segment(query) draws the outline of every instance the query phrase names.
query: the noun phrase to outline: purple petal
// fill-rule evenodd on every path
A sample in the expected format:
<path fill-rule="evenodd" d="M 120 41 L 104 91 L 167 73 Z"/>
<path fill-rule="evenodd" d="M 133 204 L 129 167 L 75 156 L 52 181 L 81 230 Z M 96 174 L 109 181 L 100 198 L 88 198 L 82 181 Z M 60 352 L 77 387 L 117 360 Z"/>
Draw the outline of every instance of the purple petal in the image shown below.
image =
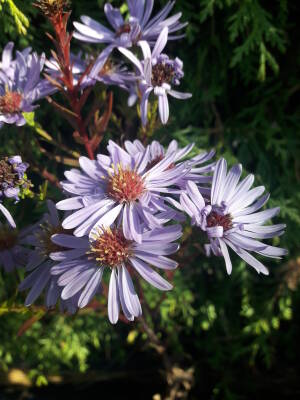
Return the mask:
<path fill-rule="evenodd" d="M 157 58 L 161 53 L 165 47 L 167 43 L 168 37 L 168 29 L 166 26 L 161 32 L 156 42 L 152 52 L 152 58 Z"/>
<path fill-rule="evenodd" d="M 153 89 L 152 87 L 148 87 L 144 92 L 142 96 L 141 105 L 141 118 L 143 126 L 145 126 L 147 125 L 148 117 L 148 102 L 149 96 L 151 92 Z"/>
<path fill-rule="evenodd" d="M 61 294 L 62 299 L 66 300 L 75 295 L 79 290 L 83 288 L 94 273 L 96 271 L 93 269 L 89 269 L 83 272 L 82 272 L 78 275 L 72 279 L 72 281 L 65 286 Z"/>
<path fill-rule="evenodd" d="M 142 311 L 139 299 L 135 291 L 132 280 L 128 271 L 123 265 L 120 272 L 122 275 L 122 286 L 124 299 L 126 306 L 128 310 L 133 316 L 138 317 L 142 315 Z"/>
<path fill-rule="evenodd" d="M 259 273 L 261 273 L 265 275 L 269 275 L 269 272 L 265 266 L 251 255 L 251 254 L 244 250 L 240 248 L 238 249 L 231 245 L 233 244 L 229 243 L 231 242 L 224 239 L 225 243 L 230 247 L 247 263 L 251 266 Z"/>
<path fill-rule="evenodd" d="M 113 208 L 109 211 L 102 217 L 99 220 L 93 227 L 89 235 L 90 238 L 94 238 L 92 237 L 97 236 L 98 230 L 99 229 L 103 227 L 110 227 L 114 222 L 120 213 L 123 207 L 123 204 L 118 204 L 117 206 Z"/>
<path fill-rule="evenodd" d="M 120 309 L 119 297 L 117 279 L 116 270 L 117 269 L 113 268 L 111 274 L 109 285 L 108 300 L 108 313 L 109 319 L 112 324 L 116 324 L 118 321 Z"/>
<path fill-rule="evenodd" d="M 130 260 L 132 264 L 139 274 L 149 283 L 160 290 L 166 291 L 170 290 L 174 287 L 145 263 L 142 261 L 131 257 Z"/>
<path fill-rule="evenodd" d="M 168 122 L 169 116 L 169 106 L 168 99 L 166 93 L 163 94 L 158 96 L 159 104 L 158 103 L 160 117 L 162 124 L 166 124 Z"/>
<path fill-rule="evenodd" d="M 226 160 L 223 158 L 217 162 L 213 177 L 211 192 L 211 204 L 214 205 L 221 205 L 218 203 L 218 199 L 221 199 L 222 194 L 226 175 L 227 168 L 227 164 Z"/>
<path fill-rule="evenodd" d="M 118 47 L 118 50 L 134 64 L 138 69 L 141 75 L 143 76 L 144 72 L 143 67 L 141 63 L 135 55 L 130 51 L 122 47 Z"/>
<path fill-rule="evenodd" d="M 228 275 L 230 275 L 232 271 L 232 265 L 228 250 L 228 249 L 225 243 L 222 239 L 219 239 L 219 242 L 222 253 L 225 260 L 226 268 Z"/>
<path fill-rule="evenodd" d="M 135 257 L 141 259 L 147 263 L 161 269 L 169 270 L 173 270 L 177 268 L 178 264 L 177 262 L 163 256 L 159 256 L 148 253 L 141 251 L 136 250 L 135 253 Z"/>
<path fill-rule="evenodd" d="M 169 89 L 168 94 L 177 99 L 184 100 L 188 99 L 192 97 L 192 94 L 190 93 L 184 93 L 173 90 L 170 90 Z"/>
<path fill-rule="evenodd" d="M 104 7 L 104 11 L 109 22 L 114 29 L 117 30 L 122 26 L 123 26 L 124 22 L 123 18 L 119 10 L 115 8 L 114 8 L 110 5 L 112 4 L 106 3 Z"/>
<path fill-rule="evenodd" d="M 81 308 L 85 307 L 91 300 L 92 298 L 96 293 L 100 285 L 102 278 L 104 268 L 99 268 L 90 279 L 81 294 L 78 301 L 78 307 Z"/>
<path fill-rule="evenodd" d="M 89 243 L 87 238 L 79 238 L 72 235 L 64 234 L 56 234 L 51 236 L 51 241 L 54 243 L 62 247 L 68 248 L 81 249 L 86 249 L 89 247 Z"/>

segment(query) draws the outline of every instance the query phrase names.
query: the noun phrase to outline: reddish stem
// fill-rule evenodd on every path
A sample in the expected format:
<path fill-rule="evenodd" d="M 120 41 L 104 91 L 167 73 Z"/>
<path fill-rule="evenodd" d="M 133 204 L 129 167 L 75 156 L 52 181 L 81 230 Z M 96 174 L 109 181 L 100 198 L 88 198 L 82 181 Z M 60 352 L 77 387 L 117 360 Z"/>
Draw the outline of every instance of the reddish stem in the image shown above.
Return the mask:
<path fill-rule="evenodd" d="M 86 149 L 88 155 L 90 159 L 95 159 L 94 154 L 90 139 L 81 113 L 83 103 L 80 99 L 80 84 L 74 85 L 74 80 L 70 55 L 70 43 L 72 36 L 67 30 L 67 24 L 70 16 L 70 12 L 61 12 L 49 19 L 55 31 L 55 39 L 50 36 L 55 45 L 57 53 L 56 56 L 62 75 L 61 80 L 66 88 L 66 96 L 69 102 L 70 106 L 76 117 L 74 117 L 78 132 Z M 89 65 L 88 69 L 90 69 Z"/>

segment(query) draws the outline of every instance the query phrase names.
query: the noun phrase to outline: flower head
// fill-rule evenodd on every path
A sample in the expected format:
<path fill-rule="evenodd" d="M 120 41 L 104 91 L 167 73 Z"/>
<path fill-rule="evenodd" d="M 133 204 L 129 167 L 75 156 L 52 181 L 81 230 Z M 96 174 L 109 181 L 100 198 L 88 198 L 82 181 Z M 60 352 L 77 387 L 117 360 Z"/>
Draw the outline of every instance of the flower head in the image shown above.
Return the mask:
<path fill-rule="evenodd" d="M 141 0 L 128 0 L 129 16 L 128 20 L 124 20 L 119 9 L 115 8 L 107 2 L 104 7 L 104 11 L 111 26 L 112 30 L 106 27 L 98 22 L 87 16 L 80 17 L 82 23 L 76 22 L 74 24 L 76 31 L 74 37 L 85 42 L 98 43 L 104 43 L 109 44 L 111 48 L 119 46 L 126 47 L 130 47 L 135 44 L 140 40 L 145 40 L 150 43 L 154 43 L 164 27 L 168 27 L 171 34 L 183 28 L 188 24 L 180 23 L 179 20 L 182 14 L 178 13 L 171 17 L 166 18 L 172 9 L 175 3 L 170 1 L 165 6 L 157 15 L 150 19 L 154 4 L 154 0 L 139 1 Z M 178 39 L 183 36 L 170 36 L 170 40 Z"/>
<path fill-rule="evenodd" d="M 62 182 L 62 187 L 71 197 L 58 203 L 57 208 L 63 210 L 76 210 L 63 221 L 63 227 L 67 229 L 74 229 L 75 236 L 82 236 L 90 234 L 102 226 L 110 226 L 116 221 L 122 221 L 124 233 L 135 241 L 140 242 L 143 228 L 147 227 L 151 228 L 159 227 L 177 214 L 165 205 L 164 194 L 168 194 L 172 187 L 188 170 L 184 163 L 169 170 L 167 166 L 173 163 L 176 156 L 175 152 L 170 154 L 150 169 L 146 167 L 149 163 L 149 148 L 133 157 L 111 140 L 108 147 L 109 156 L 99 154 L 96 161 L 92 161 L 84 157 L 80 157 L 79 162 L 82 171 L 73 170 L 65 172 L 67 180 Z"/>
<path fill-rule="evenodd" d="M 173 287 L 153 269 L 149 265 L 168 270 L 177 268 L 177 263 L 166 256 L 176 252 L 179 246 L 173 242 L 181 236 L 181 227 L 177 225 L 167 227 L 157 228 L 153 230 L 145 230 L 142 234 L 141 244 L 136 242 L 119 227 L 99 227 L 90 238 L 80 238 L 70 235 L 54 235 L 52 240 L 60 246 L 68 249 L 51 254 L 51 258 L 59 263 L 52 268 L 52 274 L 59 277 L 57 282 L 63 289 L 61 295 L 63 299 L 71 299 L 79 293 L 78 304 L 79 308 L 85 307 L 99 290 L 104 270 L 109 269 L 111 273 L 108 296 L 108 315 L 111 323 L 117 323 L 121 307 L 126 318 L 131 321 L 142 314 L 140 302 L 133 286 L 132 275 L 137 273 L 150 284 L 163 291 L 169 290 Z"/>
<path fill-rule="evenodd" d="M 54 92 L 55 88 L 45 79 L 41 79 L 40 74 L 43 68 L 45 60 L 44 54 L 40 57 L 35 53 L 30 54 L 31 48 L 26 49 L 22 52 L 17 52 L 15 61 L 12 58 L 13 43 L 8 43 L 3 52 L 2 57 L 2 61 L 0 71 L 0 128 L 4 123 L 11 124 L 15 124 L 20 127 L 26 123 L 23 113 L 32 111 L 37 107 L 33 103 L 42 98 Z"/>
<path fill-rule="evenodd" d="M 194 223 L 200 227 L 208 236 L 211 243 L 205 246 L 208 256 L 211 252 L 217 256 L 224 256 L 227 272 L 231 274 L 232 266 L 228 250 L 230 248 L 259 273 L 268 274 L 267 268 L 249 252 L 253 252 L 272 258 L 280 258 L 288 252 L 284 249 L 265 244 L 259 240 L 282 235 L 285 228 L 285 224 L 269 225 L 264 225 L 266 221 L 278 214 L 279 208 L 256 212 L 265 205 L 269 198 L 269 194 L 262 195 L 265 189 L 263 186 L 251 189 L 254 179 L 254 175 L 249 175 L 239 183 L 243 167 L 239 164 L 233 166 L 227 174 L 227 162 L 223 159 L 219 159 L 214 172 L 211 190 L 210 204 L 206 204 L 196 185 L 192 181 L 187 184 L 187 193 L 181 194 L 181 204 Z"/>
<path fill-rule="evenodd" d="M 22 162 L 21 156 L 15 156 L 11 157 L 7 157 L 0 159 L 0 199 L 4 197 L 9 198 L 14 198 L 18 201 L 19 199 L 20 189 L 24 189 L 30 186 L 30 183 L 27 179 L 25 174 L 29 164 Z"/>
<path fill-rule="evenodd" d="M 44 290 L 45 292 L 45 305 L 49 308 L 55 306 L 60 296 L 61 290 L 57 284 L 57 279 L 51 275 L 50 271 L 55 264 L 49 257 L 50 253 L 64 249 L 51 241 L 52 235 L 67 232 L 62 228 L 58 213 L 53 202 L 47 200 L 48 211 L 39 223 L 32 227 L 30 232 L 26 237 L 26 243 L 34 248 L 30 251 L 26 267 L 26 269 L 29 273 L 19 286 L 19 290 L 24 291 L 30 289 L 25 301 L 25 305 L 29 306 L 34 303 Z M 62 310 L 66 309 L 71 313 L 75 312 L 73 301 L 67 301 L 60 305 Z"/>
<path fill-rule="evenodd" d="M 119 51 L 123 54 L 136 66 L 138 73 L 139 87 L 142 95 L 141 102 L 141 116 L 143 125 L 147 125 L 148 101 L 149 95 L 153 92 L 158 98 L 158 103 L 160 118 L 163 124 L 167 123 L 169 116 L 169 106 L 167 94 L 179 99 L 187 99 L 193 96 L 189 93 L 181 93 L 171 88 L 180 84 L 180 80 L 183 76 L 183 62 L 178 58 L 171 60 L 167 55 L 161 53 L 167 44 L 168 36 L 168 28 L 166 27 L 161 32 L 151 53 L 150 45 L 145 41 L 137 42 L 142 49 L 144 60 L 140 61 L 131 51 L 122 47 L 118 47 Z"/>

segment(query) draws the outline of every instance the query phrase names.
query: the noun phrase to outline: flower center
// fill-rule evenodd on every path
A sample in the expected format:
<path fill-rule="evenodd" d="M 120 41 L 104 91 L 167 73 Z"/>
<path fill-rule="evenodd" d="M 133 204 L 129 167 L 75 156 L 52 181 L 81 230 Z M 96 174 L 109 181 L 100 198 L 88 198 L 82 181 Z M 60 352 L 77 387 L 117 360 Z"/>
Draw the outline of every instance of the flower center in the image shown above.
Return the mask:
<path fill-rule="evenodd" d="M 158 62 L 157 64 L 152 67 L 152 77 L 151 81 L 153 86 L 162 86 L 163 83 L 171 84 L 172 83 L 175 76 L 175 70 L 173 65 L 172 64 L 168 64 L 164 62 Z"/>
<path fill-rule="evenodd" d="M 113 165 L 114 173 L 108 178 L 107 191 L 108 195 L 112 198 L 116 200 L 121 203 L 126 202 L 131 202 L 137 200 L 142 194 L 144 190 L 144 186 L 143 179 L 134 171 L 128 169 L 124 169 L 119 165 L 117 171 Z"/>
<path fill-rule="evenodd" d="M 46 223 L 41 225 L 41 231 L 36 234 L 36 236 L 40 244 L 41 251 L 43 255 L 49 256 L 50 253 L 55 252 L 62 251 L 64 248 L 56 244 L 51 241 L 51 236 L 55 234 L 60 234 L 65 233 L 68 231 L 64 229 L 63 229 L 61 225 L 55 226 L 52 225 L 48 223 Z"/>
<path fill-rule="evenodd" d="M 5 159 L 0 160 L 0 191 L 4 190 L 9 187 L 14 187 L 20 184 L 18 173 L 17 174 L 14 170 L 14 166 L 13 165 L 9 163 L 7 158 L 3 158 Z"/>
<path fill-rule="evenodd" d="M 207 220 L 207 227 L 209 227 L 222 226 L 224 231 L 224 232 L 232 228 L 232 218 L 230 214 L 222 215 L 214 211 L 213 211 L 208 215 Z"/>
<path fill-rule="evenodd" d="M 99 233 L 94 240 L 91 245 L 90 250 L 88 254 L 92 254 L 95 259 L 102 265 L 108 266 L 111 268 L 118 266 L 127 260 L 131 253 L 130 243 L 132 243 L 125 238 L 121 230 L 117 228 L 107 228 L 105 229 L 99 230 Z"/>
<path fill-rule="evenodd" d="M 99 73 L 99 75 L 100 77 L 111 74 L 113 71 L 114 67 L 113 62 L 109 59 L 108 59 L 103 66 Z"/>
<path fill-rule="evenodd" d="M 121 35 L 125 33 L 129 34 L 131 31 L 131 27 L 129 23 L 126 23 L 120 27 L 116 32 L 116 37 L 120 37 Z"/>
<path fill-rule="evenodd" d="M 5 225 L 1 225 L 3 226 L 0 226 L 0 251 L 2 251 L 10 249 L 14 247 L 17 242 L 17 239 L 18 235 L 17 230 L 9 228 L 9 227 Z"/>
<path fill-rule="evenodd" d="M 21 107 L 21 104 L 23 97 L 20 93 L 16 92 L 11 92 L 7 91 L 4 96 L 0 96 L 0 112 L 3 114 L 11 114 L 19 112 Z"/>

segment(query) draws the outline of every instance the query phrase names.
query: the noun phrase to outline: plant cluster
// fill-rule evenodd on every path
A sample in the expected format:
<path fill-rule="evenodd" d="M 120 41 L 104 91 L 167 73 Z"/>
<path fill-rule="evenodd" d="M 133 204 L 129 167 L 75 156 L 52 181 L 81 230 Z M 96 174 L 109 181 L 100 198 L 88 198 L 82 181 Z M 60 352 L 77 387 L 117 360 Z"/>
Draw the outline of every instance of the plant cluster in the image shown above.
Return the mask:
<path fill-rule="evenodd" d="M 28 9 L 35 16 L 34 5 L 44 16 L 53 29 L 47 35 L 53 45 L 50 58 L 29 48 L 14 52 L 14 42 L 5 43 L 0 64 L 0 132 L 13 132 L 22 138 L 27 131 L 31 132 L 27 139 L 31 152 L 10 137 L 2 151 L 0 163 L 0 210 L 3 216 L 0 228 L 0 263 L 6 274 L 15 271 L 21 279 L 18 289 L 26 292 L 25 305 L 38 314 L 21 329 L 22 334 L 48 312 L 74 314 L 83 309 L 100 310 L 102 316 L 106 314 L 113 325 L 120 319 L 126 323 L 138 319 L 145 334 L 160 353 L 161 339 L 155 332 L 155 308 L 160 308 L 161 326 L 168 332 L 172 327 L 172 316 L 187 326 L 193 326 L 197 313 L 194 308 L 195 284 L 181 277 L 182 262 L 194 263 L 194 258 L 201 256 L 206 270 L 211 271 L 216 259 L 223 258 L 228 275 L 237 267 L 234 276 L 243 279 L 241 307 L 243 317 L 252 319 L 246 334 L 276 330 L 286 310 L 290 303 L 284 303 L 276 317 L 256 321 L 249 297 L 251 279 L 242 267 L 245 263 L 267 276 L 270 270 L 261 262 L 261 256 L 279 260 L 288 252 L 278 245 L 287 225 L 282 223 L 270 224 L 282 206 L 285 219 L 299 218 L 297 211 L 287 206 L 284 197 L 271 200 L 263 185 L 252 188 L 255 176 L 250 174 L 244 177 L 238 155 L 223 147 L 226 141 L 230 142 L 234 132 L 254 111 L 249 107 L 236 117 L 235 126 L 229 117 L 226 131 L 214 101 L 218 96 L 218 86 L 222 76 L 215 80 L 216 86 L 206 93 L 215 119 L 217 158 L 205 136 L 205 128 L 199 131 L 188 128 L 173 132 L 173 140 L 166 142 L 175 117 L 178 122 L 184 115 L 186 125 L 195 124 L 195 115 L 188 115 L 192 94 L 198 99 L 188 74 L 187 81 L 191 93 L 176 90 L 184 81 L 184 63 L 176 52 L 178 40 L 192 40 L 193 32 L 182 19 L 182 13 L 171 14 L 174 4 L 171 0 L 156 12 L 154 1 L 128 1 L 119 9 L 108 3 L 103 6 L 107 24 L 83 14 L 73 22 L 74 32 L 69 31 L 72 4 L 63 0 L 39 0 Z M 245 57 L 251 57 L 259 51 L 258 73 L 253 75 L 253 63 L 243 77 L 246 84 L 255 76 L 262 82 L 266 79 L 268 65 L 278 74 L 278 63 L 269 50 L 269 46 L 285 51 L 286 41 L 282 31 L 273 27 L 272 17 L 258 2 L 245 2 L 228 21 L 229 42 L 234 44 L 239 36 L 248 33 L 245 42 L 234 49 L 229 68 L 235 69 Z M 203 296 L 200 312 L 201 330 L 209 330 L 215 323 L 217 302 Z M 198 17 L 202 24 L 225 6 L 222 1 L 204 2 Z M 47 213 L 32 213 L 26 224 L 18 217 L 28 202 L 40 209 L 47 203 Z M 48 119 L 50 126 L 63 127 L 65 139 L 42 128 Z M 38 194 L 28 177 L 27 173 L 40 175 L 43 179 Z M 274 126 L 274 138 L 266 144 L 281 153 Z M 4 315 L 17 308 L 6 299 L 2 306 Z M 54 125 L 48 113 L 52 108 L 61 118 Z M 166 370 L 175 375 L 167 357 L 162 357 Z M 127 338 L 134 341 L 139 334 L 134 329 Z M 255 118 L 249 126 L 254 131 L 259 129 Z M 130 137 L 121 135 L 125 126 L 129 127 Z M 75 354 L 82 366 L 86 356 Z M 149 291 L 147 284 L 166 293 Z M 123 121 L 118 117 L 120 106 L 124 115 Z M 204 123 L 210 124 L 209 116 L 204 116 Z M 161 140 L 152 139 L 156 131 Z M 236 2 L 230 2 L 228 7 L 237 7 Z M 127 105 L 118 100 L 127 97 Z M 231 146 L 239 148 L 239 143 L 232 142 Z M 66 180 L 57 179 L 63 172 Z M 264 177 L 260 173 L 258 179 L 261 184 Z M 272 208 L 264 208 L 268 200 Z M 197 16 L 191 12 L 191 22 Z M 49 103 L 42 107 L 43 98 Z M 25 308 L 20 307 L 20 312 L 26 314 Z M 233 167 L 228 168 L 226 158 Z M 244 154 L 248 151 L 241 144 Z"/>

